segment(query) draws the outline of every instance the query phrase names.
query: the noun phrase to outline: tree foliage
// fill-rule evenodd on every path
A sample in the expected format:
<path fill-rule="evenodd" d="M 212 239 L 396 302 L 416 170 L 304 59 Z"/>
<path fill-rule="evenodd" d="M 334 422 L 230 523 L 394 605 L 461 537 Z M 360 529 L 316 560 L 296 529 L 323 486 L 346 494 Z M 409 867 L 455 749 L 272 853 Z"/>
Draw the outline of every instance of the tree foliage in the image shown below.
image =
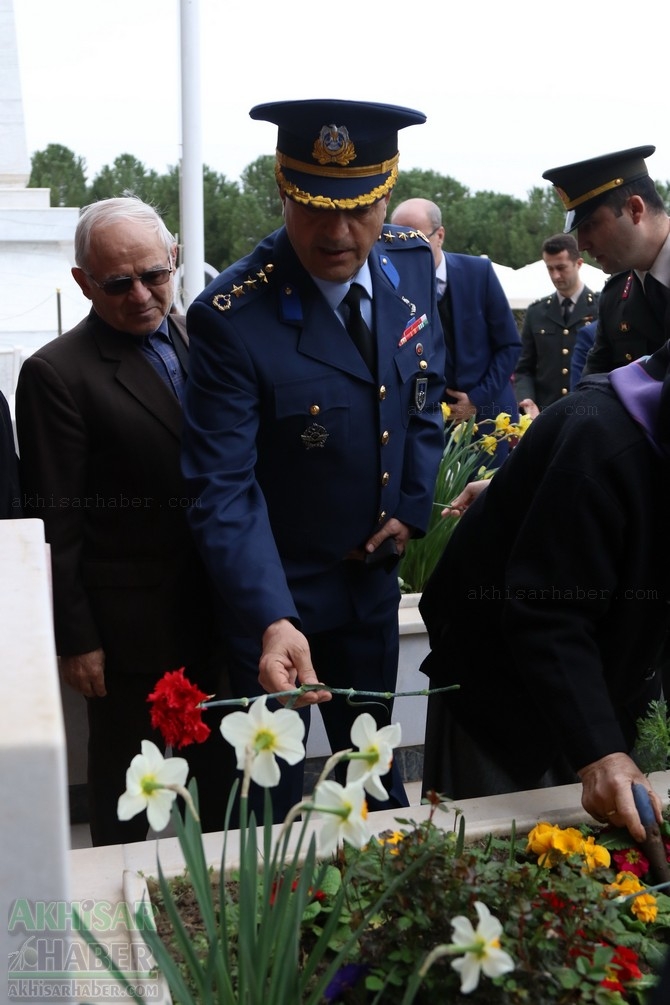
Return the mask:
<path fill-rule="evenodd" d="M 446 232 L 445 249 L 470 255 L 485 255 L 501 265 L 519 268 L 538 259 L 543 239 L 562 230 L 565 212 L 552 186 L 532 188 L 525 199 L 489 191 L 471 192 L 466 185 L 449 176 L 431 170 L 411 169 L 401 172 L 391 198 L 387 219 L 400 202 L 417 195 L 431 200 L 440 207 Z M 245 168 L 238 183 L 206 166 L 203 171 L 205 258 L 214 268 L 222 269 L 248 253 L 264 236 L 282 225 L 282 210 L 274 175 L 274 156 L 262 154 Z M 119 155 L 111 165 L 105 165 L 89 184 L 86 178 L 86 161 L 64 146 L 53 144 L 33 154 L 29 186 L 51 188 L 51 206 L 82 206 L 96 200 L 130 192 L 157 207 L 171 232 L 180 237 L 180 167 L 170 166 L 163 175 L 149 169 L 129 152 Z M 670 202 L 670 181 L 655 183 L 667 206 Z"/>
<path fill-rule="evenodd" d="M 84 159 L 75 155 L 71 150 L 59 144 L 49 144 L 45 149 L 34 154 L 31 161 L 31 173 L 28 186 L 38 188 L 47 188 L 51 189 L 50 202 L 51 207 L 79 206 L 84 204 L 88 197 L 86 178 L 86 163 Z"/>

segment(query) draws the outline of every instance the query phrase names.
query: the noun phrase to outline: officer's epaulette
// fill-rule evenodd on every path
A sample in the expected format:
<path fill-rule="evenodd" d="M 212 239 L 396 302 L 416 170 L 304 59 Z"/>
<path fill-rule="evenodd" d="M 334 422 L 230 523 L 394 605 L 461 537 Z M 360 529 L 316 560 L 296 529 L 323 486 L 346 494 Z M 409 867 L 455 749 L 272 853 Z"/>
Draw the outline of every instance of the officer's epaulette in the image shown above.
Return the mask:
<path fill-rule="evenodd" d="M 394 250 L 403 247 L 409 247 L 416 246 L 416 242 L 419 241 L 429 244 L 429 240 L 424 233 L 417 229 L 408 229 L 388 224 L 379 239 L 388 245 L 392 243 Z"/>
<path fill-rule="evenodd" d="M 239 301 L 246 297 L 251 296 L 256 292 L 263 289 L 270 281 L 274 268 L 273 263 L 267 263 L 246 274 L 241 274 L 236 280 L 231 282 L 229 289 L 225 289 L 215 295 L 211 301 L 212 306 L 222 312 L 228 312 Z"/>
<path fill-rule="evenodd" d="M 549 304 L 552 298 L 553 294 L 547 296 L 543 296 L 532 301 L 527 307 L 531 307 L 541 303 Z"/>
<path fill-rule="evenodd" d="M 615 273 L 609 276 L 602 288 L 601 293 L 613 286 L 624 283 L 625 287 L 624 294 L 627 298 L 633 279 L 633 271 L 622 271 L 624 272 Z"/>

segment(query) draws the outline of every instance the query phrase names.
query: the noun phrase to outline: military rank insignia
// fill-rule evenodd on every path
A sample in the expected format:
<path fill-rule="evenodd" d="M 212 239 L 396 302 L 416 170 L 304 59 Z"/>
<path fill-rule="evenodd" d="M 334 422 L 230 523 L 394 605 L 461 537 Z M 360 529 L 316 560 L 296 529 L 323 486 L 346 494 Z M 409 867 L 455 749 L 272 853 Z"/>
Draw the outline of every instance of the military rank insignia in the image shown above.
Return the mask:
<path fill-rule="evenodd" d="M 418 412 L 423 411 L 427 401 L 428 377 L 417 377 L 415 384 L 415 405 Z"/>
<path fill-rule="evenodd" d="M 301 439 L 303 444 L 307 450 L 324 447 L 329 435 L 326 429 L 318 423 L 313 423 L 307 427 L 301 435 Z"/>

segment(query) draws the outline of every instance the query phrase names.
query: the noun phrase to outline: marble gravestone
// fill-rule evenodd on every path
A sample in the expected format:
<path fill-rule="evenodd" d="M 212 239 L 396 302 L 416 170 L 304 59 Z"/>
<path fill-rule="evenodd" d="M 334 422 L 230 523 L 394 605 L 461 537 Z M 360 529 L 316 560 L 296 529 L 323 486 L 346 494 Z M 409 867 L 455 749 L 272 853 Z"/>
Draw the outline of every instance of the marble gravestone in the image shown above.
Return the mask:
<path fill-rule="evenodd" d="M 3 919 L 0 954 L 6 966 L 0 980 L 0 1001 L 26 1000 L 32 1003 L 54 999 L 46 985 L 60 983 L 59 1002 L 71 1001 L 66 988 L 73 965 L 69 956 L 71 917 L 69 859 L 69 823 L 65 737 L 52 622 L 49 563 L 42 522 L 34 519 L 0 520 L 0 786 L 2 813 L 0 872 L 0 915 Z"/>

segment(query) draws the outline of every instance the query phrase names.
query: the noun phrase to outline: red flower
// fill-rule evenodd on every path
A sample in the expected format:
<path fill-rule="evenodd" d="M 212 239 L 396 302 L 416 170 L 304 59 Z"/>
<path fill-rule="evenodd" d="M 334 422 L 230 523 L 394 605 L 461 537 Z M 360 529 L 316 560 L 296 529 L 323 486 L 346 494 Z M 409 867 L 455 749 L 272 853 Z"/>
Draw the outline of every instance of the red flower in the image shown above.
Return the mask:
<path fill-rule="evenodd" d="M 649 869 L 649 863 L 647 859 L 641 851 L 633 846 L 629 848 L 612 852 L 612 858 L 616 865 L 618 873 L 623 871 L 632 873 L 639 878 L 645 875 Z"/>
<path fill-rule="evenodd" d="M 166 673 L 158 682 L 154 690 L 147 699 L 151 704 L 151 726 L 159 730 L 168 745 L 179 748 L 194 742 L 203 743 L 212 731 L 202 720 L 202 710 L 198 705 L 209 697 L 186 678 L 183 667 L 178 670 Z"/>
<path fill-rule="evenodd" d="M 614 955 L 607 968 L 610 976 L 601 981 L 601 986 L 610 990 L 624 992 L 624 985 L 631 981 L 642 977 L 642 973 L 638 965 L 638 954 L 633 950 L 624 946 L 616 946 Z"/>

